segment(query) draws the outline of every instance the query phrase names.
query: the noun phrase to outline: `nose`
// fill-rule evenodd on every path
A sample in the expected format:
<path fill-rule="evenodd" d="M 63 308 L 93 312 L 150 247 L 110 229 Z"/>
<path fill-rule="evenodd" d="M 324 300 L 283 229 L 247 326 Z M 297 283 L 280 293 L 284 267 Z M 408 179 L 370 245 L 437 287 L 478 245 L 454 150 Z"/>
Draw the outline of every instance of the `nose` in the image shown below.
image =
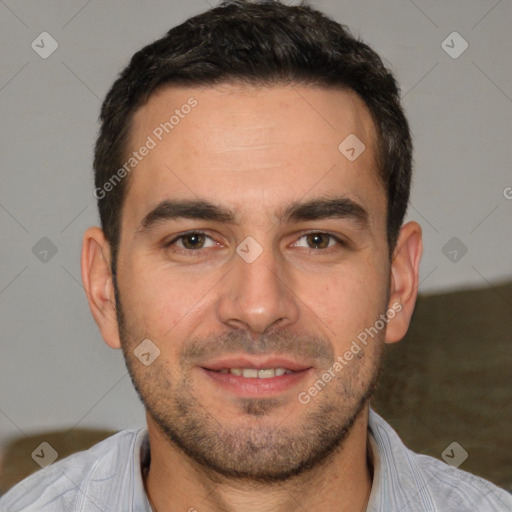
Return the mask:
<path fill-rule="evenodd" d="M 299 314 L 298 299 L 293 291 L 294 285 L 290 269 L 286 267 L 286 262 L 273 251 L 269 244 L 263 245 L 258 245 L 256 250 L 253 244 L 245 245 L 246 255 L 241 251 L 234 255 L 233 267 L 226 280 L 219 304 L 219 315 L 222 322 L 235 329 L 244 329 L 260 334 L 272 328 L 282 328 L 298 321 Z"/>

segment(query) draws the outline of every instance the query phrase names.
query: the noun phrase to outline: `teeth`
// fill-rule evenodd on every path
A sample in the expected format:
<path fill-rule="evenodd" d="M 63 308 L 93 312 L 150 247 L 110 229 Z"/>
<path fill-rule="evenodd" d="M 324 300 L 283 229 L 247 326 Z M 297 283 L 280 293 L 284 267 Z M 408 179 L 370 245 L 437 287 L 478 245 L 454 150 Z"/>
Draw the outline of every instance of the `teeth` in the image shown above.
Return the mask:
<path fill-rule="evenodd" d="M 276 373 L 275 374 L 275 369 L 259 369 L 257 373 L 258 378 L 268 378 L 275 377 Z"/>
<path fill-rule="evenodd" d="M 237 376 L 241 376 L 245 378 L 262 378 L 260 379 L 271 378 L 277 376 L 283 376 L 281 375 L 292 373 L 292 371 L 287 369 L 281 368 L 258 369 L 248 368 L 232 368 L 228 369 L 222 369 L 218 371 L 224 374 L 230 373 Z"/>

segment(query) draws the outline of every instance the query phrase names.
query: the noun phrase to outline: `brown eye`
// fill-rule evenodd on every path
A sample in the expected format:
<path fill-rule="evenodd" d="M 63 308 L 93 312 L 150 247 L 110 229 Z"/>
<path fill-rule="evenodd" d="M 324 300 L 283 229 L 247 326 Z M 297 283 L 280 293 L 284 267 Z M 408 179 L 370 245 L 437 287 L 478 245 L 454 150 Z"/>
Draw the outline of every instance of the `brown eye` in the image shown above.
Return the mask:
<path fill-rule="evenodd" d="M 326 250 L 325 252 L 335 248 L 336 245 L 341 246 L 345 245 L 344 242 L 337 237 L 333 235 L 327 233 L 319 232 L 312 232 L 304 234 L 300 237 L 298 242 L 296 242 L 295 246 L 313 250 L 313 251 L 320 250 Z M 305 239 L 305 245 L 302 241 L 300 244 L 299 241 Z"/>
<path fill-rule="evenodd" d="M 191 233 L 193 234 L 188 234 L 181 237 L 183 246 L 188 249 L 196 249 L 201 248 L 204 243 L 205 239 L 205 235 L 198 233 Z"/>
<path fill-rule="evenodd" d="M 218 245 L 218 243 L 209 236 L 201 232 L 190 232 L 178 236 L 169 242 L 165 244 L 165 248 L 169 248 L 177 252 L 192 252 Z"/>
<path fill-rule="evenodd" d="M 330 235 L 327 235 L 323 233 L 311 233 L 307 235 L 306 234 L 308 244 L 311 246 L 314 246 L 314 248 L 324 248 L 328 247 Z"/>

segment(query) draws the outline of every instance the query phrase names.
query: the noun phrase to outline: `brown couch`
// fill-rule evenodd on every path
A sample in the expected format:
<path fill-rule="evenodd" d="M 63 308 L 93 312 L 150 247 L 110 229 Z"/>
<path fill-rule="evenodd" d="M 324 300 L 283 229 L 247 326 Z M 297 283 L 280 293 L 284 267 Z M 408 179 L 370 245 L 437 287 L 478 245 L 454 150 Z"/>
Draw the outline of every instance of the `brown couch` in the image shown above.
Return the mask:
<path fill-rule="evenodd" d="M 382 372 L 373 406 L 397 431 L 407 445 L 415 451 L 439 458 L 446 447 L 455 440 L 468 452 L 468 458 L 459 468 L 486 478 L 500 486 L 512 490 L 512 282 L 479 289 L 419 297 L 409 331 L 402 341 L 388 347 Z"/>

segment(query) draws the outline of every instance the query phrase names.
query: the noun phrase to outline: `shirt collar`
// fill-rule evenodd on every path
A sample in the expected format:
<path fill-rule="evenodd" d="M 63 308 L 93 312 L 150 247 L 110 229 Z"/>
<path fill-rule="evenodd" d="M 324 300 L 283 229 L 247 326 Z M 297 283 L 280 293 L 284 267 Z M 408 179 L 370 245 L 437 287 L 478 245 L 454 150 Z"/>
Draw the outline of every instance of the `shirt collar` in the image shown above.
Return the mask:
<path fill-rule="evenodd" d="M 147 428 L 142 428 L 137 433 L 134 449 L 134 481 L 133 504 L 132 512 L 151 512 L 152 510 L 144 487 L 143 474 L 147 472 L 151 459 L 149 437 Z"/>
<path fill-rule="evenodd" d="M 372 487 L 366 512 L 383 512 L 391 510 L 422 512 L 436 511 L 433 498 L 423 474 L 416 461 L 416 454 L 407 448 L 394 430 L 386 421 L 370 408 L 369 413 L 368 436 L 368 444 L 373 461 L 374 471 Z"/>

